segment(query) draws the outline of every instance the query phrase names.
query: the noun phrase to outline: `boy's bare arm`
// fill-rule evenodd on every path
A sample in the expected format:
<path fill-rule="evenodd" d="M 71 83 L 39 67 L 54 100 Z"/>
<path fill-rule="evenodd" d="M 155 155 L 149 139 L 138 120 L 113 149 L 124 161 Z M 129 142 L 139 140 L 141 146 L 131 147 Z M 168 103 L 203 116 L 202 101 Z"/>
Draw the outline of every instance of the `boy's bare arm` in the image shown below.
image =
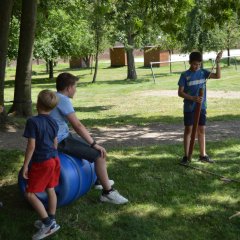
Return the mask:
<path fill-rule="evenodd" d="M 217 62 L 216 65 L 216 73 L 211 73 L 209 77 L 209 78 L 216 79 L 220 79 L 221 77 L 221 70 L 219 62 Z"/>
<path fill-rule="evenodd" d="M 28 166 L 31 159 L 34 151 L 35 149 L 35 139 L 31 138 L 29 138 L 27 144 L 26 150 L 25 152 L 25 156 L 23 168 L 23 176 L 26 180 L 28 177 Z"/>
<path fill-rule="evenodd" d="M 215 62 L 216 60 L 216 73 L 211 73 L 209 77 L 209 78 L 216 79 L 220 79 L 221 77 L 221 70 L 220 65 L 219 63 L 222 57 L 222 53 L 223 53 L 222 51 L 218 53 Z"/>
<path fill-rule="evenodd" d="M 54 140 L 54 148 L 57 149 L 58 145 L 58 143 L 57 136 Z"/>
<path fill-rule="evenodd" d="M 77 117 L 75 113 L 72 113 L 68 115 L 67 114 L 67 118 L 70 123 L 75 131 L 76 131 L 76 133 L 82 137 L 87 143 L 92 144 L 94 140 L 93 139 L 90 135 L 87 129 L 86 128 L 80 121 Z"/>
<path fill-rule="evenodd" d="M 198 96 L 192 96 L 188 94 L 187 95 L 184 91 L 184 87 L 182 87 L 180 86 L 178 90 L 178 96 L 183 98 L 194 102 L 198 102 L 201 103 L 203 98 Z"/>
<path fill-rule="evenodd" d="M 72 114 L 67 115 L 67 118 L 70 123 L 77 134 L 83 138 L 88 144 L 92 145 L 94 142 L 94 148 L 100 151 L 102 157 L 106 157 L 106 149 L 101 146 L 95 143 L 94 139 L 92 138 L 90 134 L 86 128 L 80 121 L 77 117 L 75 113 L 70 113 Z"/>

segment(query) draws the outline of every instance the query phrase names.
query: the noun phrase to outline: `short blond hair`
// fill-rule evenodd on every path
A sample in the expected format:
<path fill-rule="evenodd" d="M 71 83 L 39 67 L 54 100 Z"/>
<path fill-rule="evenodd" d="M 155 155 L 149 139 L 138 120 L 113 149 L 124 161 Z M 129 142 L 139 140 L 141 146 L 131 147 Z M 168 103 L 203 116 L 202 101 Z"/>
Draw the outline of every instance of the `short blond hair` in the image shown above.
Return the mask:
<path fill-rule="evenodd" d="M 41 110 L 49 112 L 50 111 L 55 108 L 58 103 L 59 100 L 57 96 L 54 91 L 48 90 L 43 90 L 38 94 L 37 107 L 40 111 Z"/>

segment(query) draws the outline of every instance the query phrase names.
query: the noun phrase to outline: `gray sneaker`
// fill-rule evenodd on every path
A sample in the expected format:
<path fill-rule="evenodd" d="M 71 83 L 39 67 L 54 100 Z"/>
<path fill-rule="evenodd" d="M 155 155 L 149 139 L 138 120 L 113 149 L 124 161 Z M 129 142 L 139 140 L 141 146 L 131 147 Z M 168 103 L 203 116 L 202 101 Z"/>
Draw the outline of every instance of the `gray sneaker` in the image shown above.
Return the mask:
<path fill-rule="evenodd" d="M 124 198 L 123 196 L 119 194 L 117 190 L 114 190 L 109 193 L 107 194 L 102 194 L 100 197 L 100 201 L 102 202 L 106 202 L 116 204 L 124 204 L 128 202 L 128 199 Z"/>
<path fill-rule="evenodd" d="M 40 229 L 42 227 L 43 223 L 41 220 L 36 220 L 34 223 L 34 227 L 38 229 Z M 55 219 L 51 220 L 54 221 L 52 222 L 56 224 L 56 220 Z"/>
<path fill-rule="evenodd" d="M 204 155 L 206 156 L 199 156 L 199 161 L 205 162 L 208 163 L 214 163 L 214 160 L 210 159 L 208 155 Z"/>
<path fill-rule="evenodd" d="M 96 184 L 95 182 L 94 189 L 101 190 L 103 189 L 102 185 L 97 181 L 97 182 Z M 110 186 L 113 186 L 114 185 L 114 181 L 113 180 L 109 180 Z"/>
<path fill-rule="evenodd" d="M 60 226 L 55 222 L 57 221 L 52 221 L 52 223 L 48 226 L 47 226 L 42 223 L 40 228 L 37 233 L 32 236 L 32 240 L 38 240 L 43 239 L 51 235 L 60 229 Z M 37 221 L 34 223 L 35 228 L 37 224 L 35 226 L 35 224 Z M 39 221 L 38 223 L 39 225 L 37 226 L 40 226 Z"/>

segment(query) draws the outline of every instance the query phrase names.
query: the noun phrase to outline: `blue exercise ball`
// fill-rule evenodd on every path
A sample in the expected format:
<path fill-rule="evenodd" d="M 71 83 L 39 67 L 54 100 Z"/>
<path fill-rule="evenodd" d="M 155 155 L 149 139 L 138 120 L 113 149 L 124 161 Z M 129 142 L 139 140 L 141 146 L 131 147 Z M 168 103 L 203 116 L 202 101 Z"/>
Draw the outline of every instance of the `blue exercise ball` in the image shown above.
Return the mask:
<path fill-rule="evenodd" d="M 95 182 L 97 178 L 95 172 L 94 164 L 89 162 L 86 160 L 82 160 L 72 156 L 66 155 L 68 154 L 59 153 L 59 155 L 61 166 L 59 185 L 55 189 L 57 196 L 57 206 L 59 207 L 70 204 L 72 202 L 87 193 Z M 26 184 L 26 180 L 22 176 L 22 169 L 21 169 L 18 176 L 18 183 L 21 193 L 25 193 Z M 47 196 L 46 192 L 36 194 L 38 198 L 42 201 L 45 206 L 47 206 L 48 202 Z"/>

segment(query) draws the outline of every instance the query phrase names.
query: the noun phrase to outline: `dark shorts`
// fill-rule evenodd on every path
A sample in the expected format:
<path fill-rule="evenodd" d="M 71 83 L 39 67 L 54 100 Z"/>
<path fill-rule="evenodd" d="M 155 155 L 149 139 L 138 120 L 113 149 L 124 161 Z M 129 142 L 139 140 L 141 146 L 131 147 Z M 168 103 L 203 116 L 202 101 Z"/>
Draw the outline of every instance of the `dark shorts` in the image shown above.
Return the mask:
<path fill-rule="evenodd" d="M 187 126 L 192 126 L 194 122 L 194 112 L 184 112 L 184 125 Z M 201 110 L 200 116 L 199 119 L 199 123 L 197 123 L 201 126 L 205 126 L 206 124 L 206 110 Z"/>
<path fill-rule="evenodd" d="M 90 145 L 77 135 L 69 134 L 69 136 L 63 140 L 58 144 L 58 151 L 61 152 L 74 156 L 81 159 L 85 159 L 89 161 L 90 162 L 95 162 L 101 155 L 99 151 L 95 149 L 90 147 Z"/>
<path fill-rule="evenodd" d="M 45 161 L 41 162 L 33 162 L 29 170 L 27 184 L 26 188 L 26 192 L 36 193 L 45 191 L 46 189 L 55 187 L 59 184 L 60 168 L 60 161 L 58 157 L 54 157 L 56 158 L 51 158 Z"/>

